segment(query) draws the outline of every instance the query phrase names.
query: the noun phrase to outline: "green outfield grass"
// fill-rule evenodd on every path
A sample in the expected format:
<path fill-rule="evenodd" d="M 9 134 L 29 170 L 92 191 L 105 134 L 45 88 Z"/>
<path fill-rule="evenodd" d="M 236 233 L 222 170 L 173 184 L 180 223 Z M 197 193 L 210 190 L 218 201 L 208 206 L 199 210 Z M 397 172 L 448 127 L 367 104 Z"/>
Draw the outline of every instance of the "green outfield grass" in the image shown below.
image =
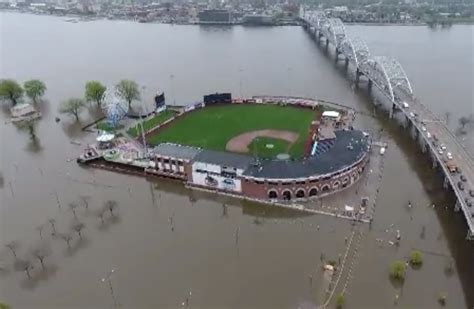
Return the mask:
<path fill-rule="evenodd" d="M 143 127 L 145 131 L 145 132 L 154 127 L 162 123 L 176 115 L 176 112 L 171 110 L 167 109 L 152 117 L 147 120 L 143 123 Z M 134 137 L 137 137 L 140 131 L 139 130 L 138 121 L 136 126 L 131 128 L 128 130 L 128 134 L 129 134 Z"/>
<path fill-rule="evenodd" d="M 288 106 L 266 105 L 241 105 L 236 104 L 222 106 L 208 107 L 190 113 L 177 120 L 171 125 L 158 133 L 148 138 L 148 143 L 155 145 L 164 142 L 169 142 L 200 147 L 207 149 L 224 151 L 228 141 L 237 135 L 250 131 L 266 129 L 276 129 L 292 131 L 299 134 L 299 138 L 292 146 L 289 150 L 289 154 L 293 157 L 301 157 L 304 152 L 304 146 L 308 131 L 311 122 L 320 111 L 312 111 L 308 109 L 299 108 Z M 276 148 L 280 147 L 280 143 L 274 142 Z"/>
<path fill-rule="evenodd" d="M 279 154 L 283 153 L 287 153 L 289 145 L 289 142 L 281 139 L 272 138 L 266 137 L 258 137 L 251 142 L 248 147 L 250 154 L 258 156 L 260 158 L 275 158 Z M 272 145 L 272 147 L 268 147 L 268 145 Z"/>

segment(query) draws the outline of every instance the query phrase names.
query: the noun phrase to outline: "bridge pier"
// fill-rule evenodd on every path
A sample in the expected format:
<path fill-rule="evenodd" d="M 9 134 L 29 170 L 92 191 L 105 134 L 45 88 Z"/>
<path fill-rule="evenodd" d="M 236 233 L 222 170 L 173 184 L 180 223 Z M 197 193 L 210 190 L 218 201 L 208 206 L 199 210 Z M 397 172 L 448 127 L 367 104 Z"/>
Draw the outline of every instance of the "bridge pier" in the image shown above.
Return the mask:
<path fill-rule="evenodd" d="M 443 187 L 446 191 L 449 187 L 449 181 L 447 176 L 444 176 Z"/>
<path fill-rule="evenodd" d="M 361 73 L 358 67 L 356 70 L 356 79 L 355 81 L 357 86 L 360 80 Z"/>
<path fill-rule="evenodd" d="M 371 79 L 369 79 L 368 83 L 368 87 L 369 93 L 370 93 L 372 89 L 372 85 L 373 83 Z"/>
<path fill-rule="evenodd" d="M 460 204 L 459 200 L 457 200 L 455 205 L 454 210 L 455 212 L 459 212 L 461 208 L 461 204 Z"/>
<path fill-rule="evenodd" d="M 426 153 L 427 150 L 427 146 L 423 139 L 424 138 L 420 138 L 419 140 L 421 148 L 422 153 Z"/>
<path fill-rule="evenodd" d="M 466 240 L 474 240 L 474 233 L 469 230 L 468 231 L 466 236 Z"/>

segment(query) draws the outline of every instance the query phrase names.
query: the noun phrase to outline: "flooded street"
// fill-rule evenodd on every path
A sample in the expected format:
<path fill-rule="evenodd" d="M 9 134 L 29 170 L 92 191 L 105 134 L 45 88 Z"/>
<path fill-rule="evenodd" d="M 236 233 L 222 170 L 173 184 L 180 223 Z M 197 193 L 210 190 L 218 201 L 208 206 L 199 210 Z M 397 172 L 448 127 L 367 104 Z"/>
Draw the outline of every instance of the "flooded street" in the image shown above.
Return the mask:
<path fill-rule="evenodd" d="M 337 260 L 344 252 L 347 240 L 354 229 L 362 230 L 357 258 L 352 265 L 352 279 L 347 283 L 346 308 L 439 308 L 438 293 L 447 294 L 447 308 L 472 308 L 474 304 L 474 242 L 465 242 L 466 228 L 461 214 L 453 211 L 454 199 L 443 190 L 441 179 L 407 133 L 380 109 L 375 110 L 377 118 L 359 114 L 356 126 L 374 133 L 383 128 L 382 138 L 388 145 L 373 224 L 355 227 L 347 220 L 269 207 L 185 189 L 179 182 L 153 180 L 81 167 L 74 160 L 87 143 L 94 140 L 95 135 L 79 129 L 99 116 L 93 107 L 81 114 L 79 124 L 62 114 L 60 123 L 54 122 L 60 102 L 70 97 L 82 97 L 86 80 L 98 80 L 111 87 L 122 79 L 132 79 L 144 87 L 144 97 L 150 102 L 156 92 L 164 89 L 168 103 L 186 104 L 201 100 L 204 94 L 229 91 L 236 95 L 292 95 L 316 97 L 352 106 L 369 114 L 375 111 L 365 87 L 354 88 L 342 61 L 335 65 L 333 50 L 318 46 L 300 27 L 255 28 L 179 26 L 116 21 L 64 22 L 65 18 L 6 13 L 0 14 L 0 77 L 21 80 L 41 78 L 48 87 L 44 102 L 38 105 L 44 116 L 36 125 L 37 141 L 31 142 L 28 132 L 9 123 L 9 104 L 2 104 L 0 111 L 0 173 L 4 180 L 0 184 L 0 299 L 14 308 L 113 308 L 114 304 L 107 282 L 100 281 L 112 269 L 116 270 L 110 278 L 116 300 L 123 308 L 177 308 L 187 304 L 192 308 L 311 308 L 323 303 L 328 282 L 321 270 L 322 260 Z M 473 26 L 454 26 L 448 30 L 431 30 L 426 27 L 388 26 L 348 26 L 347 30 L 364 38 L 374 54 L 390 55 L 398 59 L 411 79 L 415 94 L 437 114 L 451 111 L 449 127 L 456 128 L 458 116 L 473 113 Z M 424 256 L 421 269 L 409 268 L 403 286 L 394 285 L 388 277 L 389 264 L 396 259 L 407 260 L 412 249 L 420 250 Z M 29 280 L 5 245 L 13 241 L 18 244 L 17 257 L 34 262 Z M 30 253 L 44 243 L 51 245 L 51 253 L 45 258 L 46 272 Z M 85 224 L 81 237 L 71 226 L 76 220 Z M 100 211 L 108 200 L 118 203 L 113 211 Z M 400 246 L 389 245 L 395 239 L 397 229 L 402 235 Z M 474 145 L 472 135 L 463 141 L 472 152 Z M 409 199 L 414 207 L 406 207 Z M 78 205 L 72 212 L 71 203 Z M 393 301 L 398 293 L 398 305 Z"/>

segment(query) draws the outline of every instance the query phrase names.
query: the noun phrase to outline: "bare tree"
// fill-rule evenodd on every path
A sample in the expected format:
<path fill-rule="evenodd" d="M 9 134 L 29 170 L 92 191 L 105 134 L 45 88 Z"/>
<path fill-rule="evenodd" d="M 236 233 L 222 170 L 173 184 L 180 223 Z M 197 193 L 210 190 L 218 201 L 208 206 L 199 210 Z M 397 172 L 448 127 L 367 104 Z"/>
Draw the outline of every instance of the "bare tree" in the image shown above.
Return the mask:
<path fill-rule="evenodd" d="M 69 234 L 61 234 L 60 236 L 67 244 L 69 250 L 71 248 L 70 243 L 72 239 L 72 236 Z"/>
<path fill-rule="evenodd" d="M 4 246 L 6 247 L 10 250 L 15 258 L 16 260 L 17 256 L 16 251 L 17 250 L 19 246 L 18 242 L 14 241 L 12 241 L 8 243 Z"/>
<path fill-rule="evenodd" d="M 104 208 L 106 209 L 110 212 L 111 216 L 115 216 L 114 215 L 113 211 L 118 207 L 118 203 L 117 202 L 112 200 L 109 200 L 104 203 Z"/>
<path fill-rule="evenodd" d="M 50 223 L 51 229 L 51 235 L 56 235 L 56 220 L 52 218 L 47 221 Z"/>
<path fill-rule="evenodd" d="M 31 276 L 31 275 L 30 271 L 34 268 L 32 262 L 29 260 L 18 260 L 17 262 L 19 266 L 18 267 L 24 271 L 29 279 L 33 278 Z"/>
<path fill-rule="evenodd" d="M 77 220 L 76 209 L 78 208 L 78 204 L 74 203 L 70 203 L 69 206 L 70 210 L 73 212 L 74 218 L 76 218 Z"/>
<path fill-rule="evenodd" d="M 100 219 L 102 224 L 105 224 L 104 217 L 104 215 L 106 211 L 105 209 L 102 209 L 98 211 L 97 214 L 97 215 Z"/>
<path fill-rule="evenodd" d="M 458 121 L 459 121 L 460 129 L 463 130 L 465 129 L 466 125 L 470 125 L 474 123 L 474 117 L 472 114 L 468 116 L 464 116 L 460 117 Z"/>
<path fill-rule="evenodd" d="M 85 208 L 86 209 L 90 208 L 89 207 L 90 196 L 82 195 L 80 196 L 79 197 L 79 198 L 82 202 Z"/>
<path fill-rule="evenodd" d="M 32 249 L 31 252 L 32 256 L 39 260 L 43 270 L 45 270 L 45 268 L 44 261 L 46 257 L 50 256 L 52 252 L 51 249 L 51 248 L 48 243 L 43 243 L 38 246 Z"/>
<path fill-rule="evenodd" d="M 73 224 L 72 228 L 78 235 L 80 239 L 82 239 L 82 235 L 81 233 L 82 231 L 85 227 L 84 223 L 78 222 L 77 222 Z"/>
<path fill-rule="evenodd" d="M 41 239 L 43 239 L 43 233 L 44 225 L 42 225 L 36 228 L 36 229 L 39 233 Z"/>

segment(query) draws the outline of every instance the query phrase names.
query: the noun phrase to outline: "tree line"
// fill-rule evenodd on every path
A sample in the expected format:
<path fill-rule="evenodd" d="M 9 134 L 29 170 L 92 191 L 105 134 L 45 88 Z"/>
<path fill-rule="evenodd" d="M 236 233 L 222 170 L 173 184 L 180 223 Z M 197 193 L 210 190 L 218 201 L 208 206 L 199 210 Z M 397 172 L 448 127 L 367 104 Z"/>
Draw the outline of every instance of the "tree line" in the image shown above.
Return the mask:
<path fill-rule="evenodd" d="M 47 87 L 43 81 L 36 79 L 25 81 L 23 85 L 12 79 L 0 79 L 0 99 L 10 102 L 14 106 L 18 104 L 25 94 L 34 103 L 40 102 L 41 97 L 45 94 Z M 72 116 L 78 121 L 81 111 L 85 108 L 87 103 L 95 103 L 99 109 L 101 108 L 104 100 L 107 88 L 101 82 L 93 80 L 86 82 L 84 96 L 83 98 L 75 97 L 69 98 L 61 103 L 58 111 L 63 114 L 68 114 Z M 135 81 L 125 79 L 115 85 L 115 93 L 121 98 L 127 102 L 130 108 L 133 101 L 140 100 L 141 96 L 138 85 Z"/>

